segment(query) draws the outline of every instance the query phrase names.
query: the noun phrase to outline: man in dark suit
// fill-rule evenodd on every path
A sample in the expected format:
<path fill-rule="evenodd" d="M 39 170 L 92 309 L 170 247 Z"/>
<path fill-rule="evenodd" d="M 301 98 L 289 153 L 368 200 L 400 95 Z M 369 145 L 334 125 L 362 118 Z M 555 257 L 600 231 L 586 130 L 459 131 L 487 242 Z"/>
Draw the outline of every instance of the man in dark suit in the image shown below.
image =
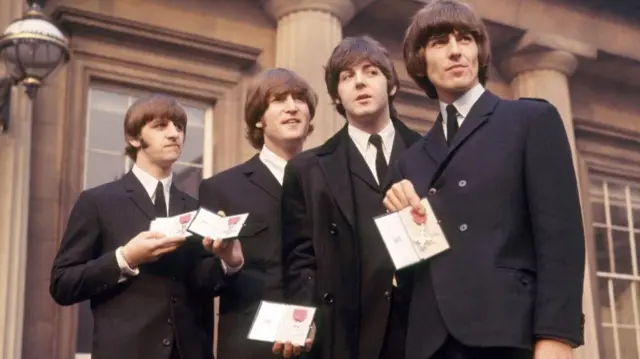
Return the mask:
<path fill-rule="evenodd" d="M 441 112 L 434 126 L 425 137 L 404 153 L 393 170 L 393 185 L 383 201 L 388 210 L 395 211 L 410 205 L 421 214 L 426 214 L 418 199 L 427 197 L 450 245 L 450 249 L 413 267 L 413 287 L 406 344 L 407 359 L 490 358 L 572 358 L 572 349 L 583 343 L 582 291 L 585 255 L 583 225 L 571 152 L 562 121 L 555 107 L 546 101 L 533 99 L 503 100 L 484 89 L 490 60 L 490 44 L 482 21 L 469 6 L 456 0 L 436 0 L 417 13 L 404 38 L 404 56 L 408 72 L 429 97 L 439 99 Z"/>
<path fill-rule="evenodd" d="M 261 300 L 282 302 L 282 286 L 280 208 L 281 185 L 287 161 L 302 150 L 304 141 L 312 128 L 310 122 L 314 115 L 318 97 L 307 82 L 290 70 L 277 68 L 264 71 L 254 80 L 247 93 L 245 111 L 247 137 L 253 147 L 261 151 L 247 161 L 201 182 L 199 198 L 202 206 L 216 211 L 221 210 L 228 214 L 249 213 L 245 228 L 239 233 L 245 255 L 245 264 L 233 283 L 220 293 L 220 309 L 217 354 L 218 359 L 273 359 L 272 344 L 246 339 Z"/>
<path fill-rule="evenodd" d="M 398 88 L 398 78 L 388 53 L 378 42 L 368 37 L 351 37 L 343 40 L 334 50 L 325 69 L 325 80 L 329 94 L 335 102 L 337 111 L 347 119 L 347 125 L 320 147 L 302 153 L 287 164 L 283 187 L 282 214 L 285 294 L 290 302 L 318 306 L 315 321 L 317 332 L 310 354 L 313 358 L 336 359 L 367 359 L 390 358 L 402 359 L 407 305 L 402 280 L 394 280 L 394 266 L 374 224 L 373 217 L 385 212 L 381 201 L 388 165 L 396 160 L 405 149 L 420 138 L 419 134 L 409 129 L 396 118 L 390 107 Z M 289 345 L 284 348 L 285 358 L 297 350 Z"/>
<path fill-rule="evenodd" d="M 131 171 L 118 180 L 82 192 L 73 208 L 52 269 L 50 292 L 55 301 L 62 305 L 70 305 L 90 299 L 94 320 L 92 359 L 142 359 L 153 358 L 212 359 L 213 296 L 231 280 L 231 274 L 239 270 L 244 260 L 239 241 L 226 244 L 206 238 L 202 241 L 166 237 L 162 234 L 148 231 L 151 221 L 157 217 L 173 216 L 198 209 L 197 201 L 172 185 L 172 164 L 181 156 L 187 120 L 184 110 L 172 97 L 154 96 L 138 101 L 130 107 L 125 117 L 126 152 L 135 163 Z"/>

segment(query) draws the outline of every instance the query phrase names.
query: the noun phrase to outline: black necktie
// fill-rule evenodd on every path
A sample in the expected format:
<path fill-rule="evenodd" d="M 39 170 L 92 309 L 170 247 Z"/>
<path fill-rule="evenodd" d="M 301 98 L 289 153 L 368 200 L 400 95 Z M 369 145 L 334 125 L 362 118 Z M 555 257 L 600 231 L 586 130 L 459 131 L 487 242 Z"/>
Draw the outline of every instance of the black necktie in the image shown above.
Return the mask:
<path fill-rule="evenodd" d="M 458 130 L 457 111 L 454 106 L 450 104 L 446 107 L 447 117 L 447 144 L 450 146 Z"/>
<path fill-rule="evenodd" d="M 163 183 L 159 181 L 156 188 L 155 195 L 155 201 L 154 205 L 155 209 L 155 213 L 156 217 L 167 217 L 166 200 L 165 202 L 164 188 Z"/>
<path fill-rule="evenodd" d="M 378 179 L 378 183 L 381 184 L 385 180 L 388 169 L 388 166 L 383 152 L 382 143 L 382 139 L 379 134 L 375 134 L 370 136 L 369 141 L 377 150 L 376 159 L 376 171 Z"/>

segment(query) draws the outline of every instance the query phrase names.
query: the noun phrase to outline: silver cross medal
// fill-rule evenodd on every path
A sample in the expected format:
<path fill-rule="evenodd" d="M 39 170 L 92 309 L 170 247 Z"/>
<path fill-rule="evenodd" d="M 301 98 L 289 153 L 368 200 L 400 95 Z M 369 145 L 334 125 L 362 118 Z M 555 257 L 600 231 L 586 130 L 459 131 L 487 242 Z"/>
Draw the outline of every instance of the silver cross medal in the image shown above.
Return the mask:
<path fill-rule="evenodd" d="M 415 244 L 421 249 L 419 250 L 424 250 L 428 244 L 432 241 L 431 237 L 427 231 L 426 219 L 426 215 L 421 215 L 412 210 L 411 213 L 413 219 L 416 224 L 420 226 L 420 237 L 414 239 Z"/>

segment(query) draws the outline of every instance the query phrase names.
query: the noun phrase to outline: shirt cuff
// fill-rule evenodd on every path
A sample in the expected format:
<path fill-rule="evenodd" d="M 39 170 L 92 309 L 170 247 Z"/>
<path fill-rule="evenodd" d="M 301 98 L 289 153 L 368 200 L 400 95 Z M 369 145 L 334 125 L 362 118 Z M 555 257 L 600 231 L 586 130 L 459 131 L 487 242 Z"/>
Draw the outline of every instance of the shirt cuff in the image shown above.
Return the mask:
<path fill-rule="evenodd" d="M 128 264 L 124 258 L 122 251 L 122 247 L 118 247 L 115 252 L 117 262 L 119 267 L 121 271 L 121 275 L 118 281 L 118 283 L 125 281 L 127 277 L 136 276 L 140 273 L 138 268 L 132 269 Z"/>
<path fill-rule="evenodd" d="M 239 266 L 237 267 L 232 267 L 228 266 L 225 262 L 221 260 L 221 263 L 223 271 L 225 275 L 231 275 L 236 273 L 240 271 L 244 264 L 244 258 L 243 260 Z"/>

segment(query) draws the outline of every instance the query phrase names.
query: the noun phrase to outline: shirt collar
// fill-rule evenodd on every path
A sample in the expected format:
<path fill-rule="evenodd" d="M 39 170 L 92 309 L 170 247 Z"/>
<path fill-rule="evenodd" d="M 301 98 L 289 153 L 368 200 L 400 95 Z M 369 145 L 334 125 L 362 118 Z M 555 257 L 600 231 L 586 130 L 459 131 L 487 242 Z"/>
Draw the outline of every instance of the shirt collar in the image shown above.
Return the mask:
<path fill-rule="evenodd" d="M 466 118 L 468 114 L 473 106 L 484 92 L 485 90 L 483 86 L 479 83 L 478 83 L 459 98 L 453 102 L 453 106 L 454 105 L 458 113 L 462 118 Z M 448 104 L 441 101 L 439 103 L 440 108 L 440 112 L 443 116 L 443 120 L 446 124 L 446 108 Z"/>
<path fill-rule="evenodd" d="M 265 145 L 264 145 L 261 150 L 259 155 L 259 159 L 263 162 L 280 183 L 283 181 L 284 171 L 287 161 L 280 157 L 271 150 Z"/>
<path fill-rule="evenodd" d="M 158 180 L 138 166 L 134 164 L 132 171 L 135 176 L 136 176 L 143 186 L 145 190 L 152 200 L 155 196 L 155 192 L 158 182 Z M 166 178 L 159 181 L 164 185 L 165 198 L 168 198 L 169 193 L 172 182 L 173 173 Z"/>
<path fill-rule="evenodd" d="M 361 130 L 354 126 L 350 124 L 348 126 L 348 131 L 349 135 L 352 139 L 358 149 L 361 153 L 365 153 L 369 145 L 370 145 L 369 140 L 371 134 Z M 394 140 L 395 132 L 395 127 L 390 119 L 388 123 L 378 134 L 382 137 L 383 152 L 390 152 Z"/>

